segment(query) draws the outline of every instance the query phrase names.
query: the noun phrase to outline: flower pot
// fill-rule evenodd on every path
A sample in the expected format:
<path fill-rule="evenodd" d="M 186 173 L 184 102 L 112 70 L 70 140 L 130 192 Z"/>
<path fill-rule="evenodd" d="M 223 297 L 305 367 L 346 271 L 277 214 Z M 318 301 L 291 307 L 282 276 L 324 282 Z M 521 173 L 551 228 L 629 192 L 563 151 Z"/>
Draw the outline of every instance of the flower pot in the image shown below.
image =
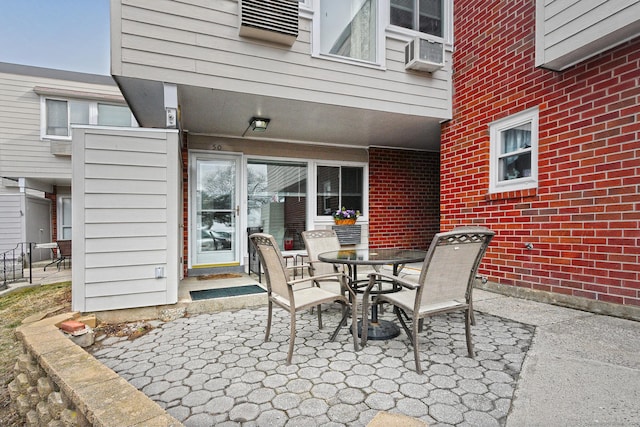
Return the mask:
<path fill-rule="evenodd" d="M 335 219 L 334 217 L 334 221 L 336 225 L 353 225 L 355 224 L 357 220 L 356 218 L 340 219 Z"/>

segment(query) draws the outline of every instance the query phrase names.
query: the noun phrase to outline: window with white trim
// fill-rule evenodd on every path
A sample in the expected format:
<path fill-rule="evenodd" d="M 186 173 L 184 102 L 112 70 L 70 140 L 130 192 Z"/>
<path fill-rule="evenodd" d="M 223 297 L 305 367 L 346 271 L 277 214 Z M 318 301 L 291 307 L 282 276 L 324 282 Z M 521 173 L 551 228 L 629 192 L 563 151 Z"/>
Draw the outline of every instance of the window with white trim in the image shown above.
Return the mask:
<path fill-rule="evenodd" d="M 490 193 L 497 193 L 501 192 L 536 188 L 538 184 L 537 174 L 538 152 L 538 109 L 534 108 L 495 122 L 490 125 L 490 176 L 489 189 Z"/>
<path fill-rule="evenodd" d="M 350 210 L 356 210 L 364 213 L 364 168 L 357 166 L 336 166 L 318 165 L 316 170 L 317 200 L 317 216 L 329 216 L 343 207 Z"/>
<path fill-rule="evenodd" d="M 67 195 L 58 195 L 58 229 L 57 233 L 58 239 L 65 240 L 71 240 L 72 236 L 72 201 L 71 196 Z"/>
<path fill-rule="evenodd" d="M 376 64 L 380 61 L 378 52 L 381 44 L 380 38 L 378 0 L 324 0 L 317 2 L 319 6 L 319 54 L 323 55 Z"/>
<path fill-rule="evenodd" d="M 41 126 L 41 137 L 52 139 L 71 139 L 71 124 L 131 127 L 135 127 L 137 124 L 128 106 L 119 104 L 112 104 L 95 101 L 41 97 L 41 111 L 42 115 Z"/>
<path fill-rule="evenodd" d="M 390 0 L 390 24 L 396 26 L 413 30 L 422 33 L 438 37 L 445 37 L 444 32 L 444 9 L 443 0 Z"/>

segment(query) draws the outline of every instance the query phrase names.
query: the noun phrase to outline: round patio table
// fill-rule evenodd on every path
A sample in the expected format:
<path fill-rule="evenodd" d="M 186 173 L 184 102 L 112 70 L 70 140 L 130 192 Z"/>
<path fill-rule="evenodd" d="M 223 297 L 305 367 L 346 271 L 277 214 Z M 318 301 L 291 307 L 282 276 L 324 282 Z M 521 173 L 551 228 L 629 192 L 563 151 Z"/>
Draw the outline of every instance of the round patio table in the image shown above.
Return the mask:
<path fill-rule="evenodd" d="M 364 248 L 362 249 L 346 249 L 321 253 L 318 255 L 318 259 L 324 262 L 347 265 L 349 272 L 349 285 L 356 293 L 363 293 L 369 280 L 357 280 L 357 265 L 367 265 L 376 266 L 393 265 L 393 274 L 397 275 L 399 267 L 405 264 L 424 261 L 427 251 L 398 248 L 380 248 L 374 249 Z M 394 322 L 378 319 L 377 304 L 372 304 L 371 321 L 368 328 L 368 337 L 372 340 L 384 340 L 396 337 L 400 334 L 400 329 Z M 382 293 L 398 292 L 401 288 L 397 283 L 391 281 L 389 286 L 370 291 L 372 296 Z M 361 337 L 361 321 L 358 325 L 359 334 Z"/>

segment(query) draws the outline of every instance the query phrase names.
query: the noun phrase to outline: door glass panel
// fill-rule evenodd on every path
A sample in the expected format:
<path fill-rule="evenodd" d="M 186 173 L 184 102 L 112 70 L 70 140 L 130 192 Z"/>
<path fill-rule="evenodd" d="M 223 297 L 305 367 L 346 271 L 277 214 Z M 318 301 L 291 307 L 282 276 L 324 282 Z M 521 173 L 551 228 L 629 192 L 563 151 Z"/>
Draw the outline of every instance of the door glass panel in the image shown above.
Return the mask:
<path fill-rule="evenodd" d="M 237 159 L 196 159 L 195 226 L 195 257 L 192 264 L 236 263 L 237 259 L 236 253 L 237 239 L 236 209 L 237 205 L 236 192 L 236 181 Z"/>
<path fill-rule="evenodd" d="M 305 249 L 301 237 L 301 232 L 306 229 L 306 191 L 307 165 L 303 163 L 274 162 L 255 160 L 250 160 L 247 165 L 248 227 L 261 227 L 265 233 L 273 235 L 282 250 L 292 250 Z"/>

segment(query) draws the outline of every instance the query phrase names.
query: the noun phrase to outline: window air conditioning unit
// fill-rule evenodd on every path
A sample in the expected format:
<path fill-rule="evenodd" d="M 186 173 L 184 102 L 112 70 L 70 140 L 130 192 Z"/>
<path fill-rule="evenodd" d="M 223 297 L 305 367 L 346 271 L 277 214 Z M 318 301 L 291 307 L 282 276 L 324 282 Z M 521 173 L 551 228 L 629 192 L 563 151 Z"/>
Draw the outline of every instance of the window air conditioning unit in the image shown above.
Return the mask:
<path fill-rule="evenodd" d="M 255 38 L 269 41 L 290 46 L 294 43 L 298 35 L 298 8 L 299 2 L 296 0 L 240 0 L 240 19 L 239 32 L 240 36 Z"/>
<path fill-rule="evenodd" d="M 440 42 L 436 42 L 418 37 L 416 37 L 405 46 L 405 69 L 410 69 L 431 72 L 438 70 L 444 67 L 444 44 Z"/>

